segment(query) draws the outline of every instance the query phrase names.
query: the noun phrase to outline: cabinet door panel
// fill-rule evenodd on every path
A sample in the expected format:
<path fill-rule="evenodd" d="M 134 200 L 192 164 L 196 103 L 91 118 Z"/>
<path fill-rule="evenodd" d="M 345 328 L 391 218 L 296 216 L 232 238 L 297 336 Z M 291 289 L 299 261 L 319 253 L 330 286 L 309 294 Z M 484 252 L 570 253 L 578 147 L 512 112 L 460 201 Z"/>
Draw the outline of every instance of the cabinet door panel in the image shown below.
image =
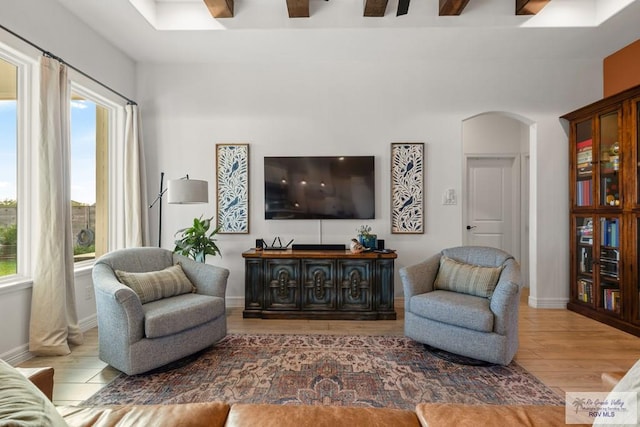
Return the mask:
<path fill-rule="evenodd" d="M 302 308 L 305 310 L 335 310 L 336 306 L 336 294 L 334 276 L 335 278 L 335 263 L 330 260 L 311 260 L 302 260 L 302 286 L 303 290 L 302 301 Z"/>
<path fill-rule="evenodd" d="M 343 310 L 368 311 L 372 310 L 372 292 L 373 262 L 368 260 L 338 260 L 339 288 L 339 301 L 338 299 L 339 310 Z"/>
<path fill-rule="evenodd" d="M 266 309 L 277 310 L 291 310 L 300 308 L 300 301 L 298 287 L 298 282 L 300 273 L 300 269 L 298 260 L 268 260 L 265 264 L 265 273 L 267 280 L 267 286 L 265 300 Z"/>

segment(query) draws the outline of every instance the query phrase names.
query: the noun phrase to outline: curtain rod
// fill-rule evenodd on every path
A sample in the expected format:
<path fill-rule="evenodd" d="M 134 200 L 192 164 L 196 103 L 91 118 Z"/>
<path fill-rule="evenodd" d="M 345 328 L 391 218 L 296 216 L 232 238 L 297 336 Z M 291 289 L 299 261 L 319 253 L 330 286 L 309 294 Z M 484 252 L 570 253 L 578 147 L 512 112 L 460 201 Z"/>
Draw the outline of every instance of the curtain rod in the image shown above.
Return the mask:
<path fill-rule="evenodd" d="M 137 103 L 129 98 L 89 75 L 81 70 L 70 64 L 61 58 L 49 52 L 27 39 L 14 32 L 3 25 L 0 24 L 0 28 L 40 51 L 41 51 L 43 55 L 54 59 L 60 62 L 65 65 L 108 90 L 127 101 L 127 104 L 132 105 L 137 105 Z"/>

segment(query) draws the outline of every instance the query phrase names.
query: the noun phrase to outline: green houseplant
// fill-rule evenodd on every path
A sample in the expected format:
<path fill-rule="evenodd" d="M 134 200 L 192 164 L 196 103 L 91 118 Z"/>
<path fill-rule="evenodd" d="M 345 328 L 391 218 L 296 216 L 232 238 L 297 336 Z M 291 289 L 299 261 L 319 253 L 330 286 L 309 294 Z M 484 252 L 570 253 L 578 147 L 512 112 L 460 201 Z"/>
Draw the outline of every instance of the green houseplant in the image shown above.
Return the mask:
<path fill-rule="evenodd" d="M 202 216 L 199 218 L 194 218 L 193 226 L 179 230 L 174 234 L 179 235 L 179 239 L 175 240 L 175 245 L 174 252 L 192 258 L 198 262 L 204 263 L 207 255 L 213 255 L 222 254 L 215 242 L 214 236 L 218 233 L 219 227 L 209 231 L 211 226 L 212 218 L 202 220 Z"/>

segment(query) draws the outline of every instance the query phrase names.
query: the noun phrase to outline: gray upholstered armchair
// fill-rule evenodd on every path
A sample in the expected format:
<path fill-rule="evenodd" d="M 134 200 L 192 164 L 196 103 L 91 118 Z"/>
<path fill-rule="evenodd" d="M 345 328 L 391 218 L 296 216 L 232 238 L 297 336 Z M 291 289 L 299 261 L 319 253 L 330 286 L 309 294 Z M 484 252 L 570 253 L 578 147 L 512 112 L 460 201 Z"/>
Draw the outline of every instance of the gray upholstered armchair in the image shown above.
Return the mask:
<path fill-rule="evenodd" d="M 399 273 L 403 284 L 405 303 L 405 335 L 419 342 L 456 354 L 493 363 L 505 365 L 510 363 L 518 349 L 518 315 L 521 281 L 519 265 L 510 254 L 496 248 L 471 246 L 446 249 L 421 263 L 399 269 Z M 467 284 L 459 281 L 471 282 L 483 277 L 491 280 L 492 275 L 496 289 L 476 284 L 476 288 L 466 289 Z M 451 285 L 440 285 L 444 278 L 448 278 Z M 484 267 L 498 267 L 493 269 Z"/>
<path fill-rule="evenodd" d="M 226 335 L 225 294 L 229 270 L 211 265 L 196 262 L 165 249 L 144 247 L 118 250 L 104 255 L 97 260 L 92 271 L 96 300 L 99 341 L 99 356 L 101 360 L 129 375 L 139 374 L 164 365 L 201 350 L 215 343 Z M 188 283 L 186 290 L 173 287 L 161 294 L 145 276 L 134 273 L 162 272 L 165 268 L 170 268 L 172 277 L 178 274 L 171 269 L 178 269 L 179 276 Z M 142 286 L 127 286 L 122 283 L 124 273 L 128 277 L 137 276 L 135 284 Z"/>

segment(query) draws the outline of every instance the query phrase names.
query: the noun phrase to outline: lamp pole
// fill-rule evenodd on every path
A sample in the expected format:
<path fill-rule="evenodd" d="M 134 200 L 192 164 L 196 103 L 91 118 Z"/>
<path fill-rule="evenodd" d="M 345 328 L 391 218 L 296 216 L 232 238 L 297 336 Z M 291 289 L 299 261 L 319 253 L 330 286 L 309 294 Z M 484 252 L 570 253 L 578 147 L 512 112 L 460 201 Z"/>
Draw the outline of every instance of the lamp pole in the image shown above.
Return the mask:
<path fill-rule="evenodd" d="M 161 242 L 162 220 L 162 198 L 166 190 L 163 188 L 164 172 L 161 172 L 160 177 L 160 185 L 159 192 L 156 198 L 149 206 L 150 210 L 157 202 L 159 202 L 158 227 L 158 247 L 161 247 Z"/>

